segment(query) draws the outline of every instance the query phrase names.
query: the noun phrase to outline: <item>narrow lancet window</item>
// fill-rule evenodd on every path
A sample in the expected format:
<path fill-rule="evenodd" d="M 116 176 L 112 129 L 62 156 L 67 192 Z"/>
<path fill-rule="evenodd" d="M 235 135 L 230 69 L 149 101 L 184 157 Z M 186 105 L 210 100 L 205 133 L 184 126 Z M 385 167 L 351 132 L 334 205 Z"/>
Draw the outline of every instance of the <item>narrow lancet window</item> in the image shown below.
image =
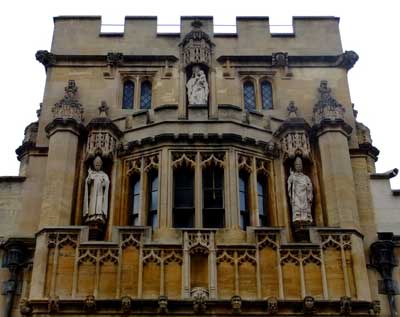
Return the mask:
<path fill-rule="evenodd" d="M 173 223 L 174 228 L 190 228 L 194 227 L 194 214 L 195 210 L 194 205 L 194 173 L 193 169 L 187 168 L 182 167 L 175 170 L 174 173 L 174 200 Z"/>
<path fill-rule="evenodd" d="M 245 110 L 256 110 L 256 104 L 255 89 L 254 84 L 250 81 L 246 81 L 243 85 L 243 93 Z"/>
<path fill-rule="evenodd" d="M 264 80 L 261 84 L 261 89 L 262 105 L 262 109 L 266 110 L 271 109 L 272 109 L 273 105 L 272 94 L 272 87 L 269 81 Z"/>
<path fill-rule="evenodd" d="M 140 204 L 140 178 L 136 175 L 132 177 L 131 194 L 131 207 L 130 224 L 134 226 L 138 226 L 139 224 Z"/>
<path fill-rule="evenodd" d="M 240 224 L 240 228 L 243 230 L 246 230 L 246 227 L 250 225 L 250 221 L 249 202 L 248 180 L 249 178 L 247 174 L 243 172 L 239 172 L 239 194 L 240 212 L 240 216 L 239 220 Z"/>
<path fill-rule="evenodd" d="M 216 167 L 210 167 L 203 170 L 203 227 L 208 228 L 220 228 L 224 227 L 225 223 L 224 218 L 225 218 L 224 207 L 224 171 L 222 168 L 214 166 Z"/>
<path fill-rule="evenodd" d="M 148 193 L 149 197 L 148 206 L 147 225 L 152 227 L 154 229 L 158 227 L 158 217 L 157 213 L 158 207 L 158 173 L 157 171 L 153 171 L 149 173 L 148 185 Z"/>
<path fill-rule="evenodd" d="M 268 219 L 267 212 L 268 214 L 267 187 L 267 182 L 266 177 L 262 175 L 258 175 L 257 180 L 257 193 L 258 203 L 259 225 L 262 226 L 267 226 L 268 224 Z"/>
<path fill-rule="evenodd" d="M 127 80 L 124 82 L 123 89 L 123 95 L 122 108 L 125 109 L 133 109 L 134 101 L 134 88 L 135 90 L 134 84 L 131 80 Z"/>
<path fill-rule="evenodd" d="M 140 109 L 149 109 L 151 108 L 152 96 L 152 86 L 150 82 L 146 80 L 147 81 L 143 81 L 141 85 L 140 102 Z"/>

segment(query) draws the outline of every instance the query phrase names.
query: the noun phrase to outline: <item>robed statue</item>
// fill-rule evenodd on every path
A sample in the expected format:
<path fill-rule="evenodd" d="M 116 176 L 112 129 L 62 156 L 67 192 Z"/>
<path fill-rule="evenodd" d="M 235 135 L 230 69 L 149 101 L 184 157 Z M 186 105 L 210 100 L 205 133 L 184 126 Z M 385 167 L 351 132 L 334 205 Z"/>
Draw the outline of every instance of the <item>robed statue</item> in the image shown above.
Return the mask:
<path fill-rule="evenodd" d="M 294 162 L 294 173 L 291 169 L 290 174 L 287 183 L 288 187 L 288 191 L 290 202 L 292 214 L 292 220 L 294 224 L 306 225 L 310 225 L 313 221 L 312 216 L 311 209 L 313 197 L 313 187 L 310 179 L 307 175 L 303 174 L 303 166 L 301 158 L 297 157 Z"/>
<path fill-rule="evenodd" d="M 208 100 L 208 96 L 209 90 L 207 80 L 203 70 L 201 70 L 199 66 L 193 66 L 192 73 L 192 77 L 188 81 L 186 85 L 187 89 L 188 100 L 190 105 L 206 105 Z"/>
<path fill-rule="evenodd" d="M 85 181 L 85 189 L 84 200 L 83 217 L 85 223 L 96 222 L 104 223 L 107 219 L 108 209 L 108 203 L 109 185 L 110 183 L 108 175 L 102 171 L 102 167 L 103 163 L 101 158 L 98 156 L 93 160 L 93 165 L 94 171 L 89 166 L 88 175 Z"/>

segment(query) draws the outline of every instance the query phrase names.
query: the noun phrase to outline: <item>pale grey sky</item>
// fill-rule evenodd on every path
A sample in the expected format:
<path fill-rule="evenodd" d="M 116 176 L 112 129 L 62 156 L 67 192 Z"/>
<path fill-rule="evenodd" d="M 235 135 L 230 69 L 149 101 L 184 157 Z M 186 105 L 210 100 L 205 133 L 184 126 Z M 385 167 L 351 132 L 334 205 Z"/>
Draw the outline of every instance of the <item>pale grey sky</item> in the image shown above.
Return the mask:
<path fill-rule="evenodd" d="M 40 49 L 50 50 L 53 28 L 52 16 L 63 15 L 101 15 L 103 23 L 123 24 L 125 15 L 157 15 L 159 24 L 179 24 L 181 15 L 213 15 L 215 24 L 235 24 L 235 16 L 270 16 L 270 24 L 290 24 L 292 15 L 333 15 L 341 18 L 340 27 L 344 50 L 354 50 L 360 55 L 359 61 L 349 73 L 350 89 L 352 100 L 359 112 L 358 119 L 371 129 L 374 144 L 381 152 L 377 165 L 377 171 L 381 172 L 400 166 L 400 109 L 397 93 L 400 83 L 398 79 L 400 68 L 397 58 L 400 54 L 399 40 L 398 1 L 393 0 L 371 1 L 355 1 L 287 0 L 283 2 L 266 0 L 227 1 L 215 0 L 187 1 L 168 0 L 137 1 L 71 0 L 67 1 L 45 0 L 43 1 L 7 1 L 2 3 L 0 21 L 2 74 L 0 78 L 2 100 L 2 114 L 0 118 L 0 143 L 2 150 L 0 161 L 0 175 L 17 175 L 19 165 L 14 151 L 21 143 L 25 126 L 36 119 L 36 112 L 42 99 L 45 81 L 45 74 L 43 66 L 35 61 L 35 52 Z M 400 188 L 400 175 L 391 181 L 394 188 Z"/>

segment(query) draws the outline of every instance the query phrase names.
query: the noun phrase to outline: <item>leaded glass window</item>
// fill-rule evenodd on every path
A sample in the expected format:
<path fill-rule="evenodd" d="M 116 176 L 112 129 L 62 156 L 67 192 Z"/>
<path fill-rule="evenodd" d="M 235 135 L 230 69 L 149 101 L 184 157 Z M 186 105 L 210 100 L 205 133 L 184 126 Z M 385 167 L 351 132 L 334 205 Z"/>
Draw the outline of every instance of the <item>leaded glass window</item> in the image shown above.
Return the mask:
<path fill-rule="evenodd" d="M 140 104 L 140 109 L 149 109 L 151 108 L 152 94 L 152 87 L 150 82 L 148 81 L 143 81 L 141 85 Z"/>
<path fill-rule="evenodd" d="M 132 179 L 131 194 L 132 199 L 131 200 L 131 225 L 135 226 L 139 226 L 139 222 L 140 204 L 139 206 L 140 200 L 140 178 L 136 176 L 135 175 Z"/>
<path fill-rule="evenodd" d="M 217 167 L 210 167 L 203 170 L 203 227 L 208 228 L 220 228 L 224 227 L 224 216 L 224 172 L 223 168 Z"/>
<path fill-rule="evenodd" d="M 254 84 L 250 81 L 246 81 L 243 86 L 244 103 L 246 111 L 247 110 L 255 110 L 256 108 L 256 101 Z"/>
<path fill-rule="evenodd" d="M 239 192 L 240 214 L 240 228 L 244 230 L 246 229 L 246 227 L 250 225 L 250 216 L 248 202 L 248 176 L 245 172 L 240 172 L 239 177 Z"/>
<path fill-rule="evenodd" d="M 134 83 L 130 80 L 128 80 L 124 82 L 123 89 L 123 95 L 122 108 L 125 109 L 133 109 L 134 101 Z"/>
<path fill-rule="evenodd" d="M 259 225 L 262 226 L 267 226 L 267 201 L 266 180 L 265 176 L 261 175 L 260 174 L 257 178 L 257 196 L 258 200 L 259 220 Z"/>
<path fill-rule="evenodd" d="M 157 216 L 158 204 L 158 175 L 157 171 L 152 171 L 149 175 L 149 187 L 148 191 L 149 197 L 148 207 L 149 205 L 148 212 L 148 226 L 151 226 L 153 229 L 158 227 L 158 220 Z"/>
<path fill-rule="evenodd" d="M 194 227 L 194 171 L 189 168 L 179 168 L 174 171 L 174 207 L 173 224 L 175 228 L 189 228 Z"/>
<path fill-rule="evenodd" d="M 265 80 L 261 84 L 261 90 L 262 104 L 262 108 L 266 110 L 267 109 L 272 109 L 273 104 L 272 95 L 272 88 L 271 83 Z"/>

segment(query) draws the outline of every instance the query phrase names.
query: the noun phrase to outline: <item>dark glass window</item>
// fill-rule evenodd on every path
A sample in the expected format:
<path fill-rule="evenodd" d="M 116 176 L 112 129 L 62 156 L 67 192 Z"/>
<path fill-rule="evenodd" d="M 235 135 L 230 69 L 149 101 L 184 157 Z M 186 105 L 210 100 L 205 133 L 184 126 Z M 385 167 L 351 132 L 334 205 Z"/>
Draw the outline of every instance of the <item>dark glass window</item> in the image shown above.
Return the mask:
<path fill-rule="evenodd" d="M 246 81 L 243 86 L 243 90 L 245 109 L 248 110 L 255 110 L 256 108 L 256 104 L 255 89 L 253 83 L 250 81 Z"/>
<path fill-rule="evenodd" d="M 266 187 L 267 189 L 266 183 L 267 181 L 265 177 L 266 176 L 260 175 L 257 178 L 257 195 L 258 199 L 259 219 L 259 225 L 262 226 L 267 226 L 268 224 L 267 214 L 268 210 L 267 205 L 267 192 Z"/>
<path fill-rule="evenodd" d="M 239 175 L 239 191 L 240 213 L 240 218 L 239 220 L 241 229 L 245 230 L 248 225 L 249 227 L 250 223 L 250 216 L 248 198 L 249 198 L 248 183 L 249 179 L 248 174 L 244 173 L 245 172 L 240 172 Z"/>
<path fill-rule="evenodd" d="M 132 199 L 131 200 L 131 222 L 130 220 L 131 225 L 137 226 L 139 225 L 140 201 L 140 178 L 136 176 L 134 176 L 133 178 L 132 176 L 131 195 Z"/>
<path fill-rule="evenodd" d="M 128 80 L 124 82 L 123 89 L 123 97 L 122 108 L 125 109 L 133 109 L 134 101 L 134 84 L 132 81 Z"/>
<path fill-rule="evenodd" d="M 263 81 L 261 84 L 261 88 L 262 104 L 262 108 L 265 109 L 272 109 L 273 104 L 272 95 L 272 87 L 269 81 Z"/>
<path fill-rule="evenodd" d="M 157 170 L 153 172 L 149 173 L 149 191 L 148 189 L 149 198 L 148 207 L 149 205 L 148 212 L 148 221 L 147 225 L 152 227 L 153 229 L 158 227 L 158 220 L 157 216 L 158 204 L 158 175 Z"/>
<path fill-rule="evenodd" d="M 150 82 L 149 81 L 145 81 L 141 84 L 140 103 L 140 109 L 149 109 L 151 108 L 152 94 L 152 87 Z"/>
<path fill-rule="evenodd" d="M 173 223 L 174 227 L 179 228 L 190 228 L 194 227 L 194 173 L 193 169 L 185 168 L 180 168 L 174 171 L 174 206 Z"/>
<path fill-rule="evenodd" d="M 224 172 L 222 168 L 216 167 L 211 167 L 203 170 L 203 227 L 208 228 L 220 228 L 224 227 L 224 191 Z"/>

